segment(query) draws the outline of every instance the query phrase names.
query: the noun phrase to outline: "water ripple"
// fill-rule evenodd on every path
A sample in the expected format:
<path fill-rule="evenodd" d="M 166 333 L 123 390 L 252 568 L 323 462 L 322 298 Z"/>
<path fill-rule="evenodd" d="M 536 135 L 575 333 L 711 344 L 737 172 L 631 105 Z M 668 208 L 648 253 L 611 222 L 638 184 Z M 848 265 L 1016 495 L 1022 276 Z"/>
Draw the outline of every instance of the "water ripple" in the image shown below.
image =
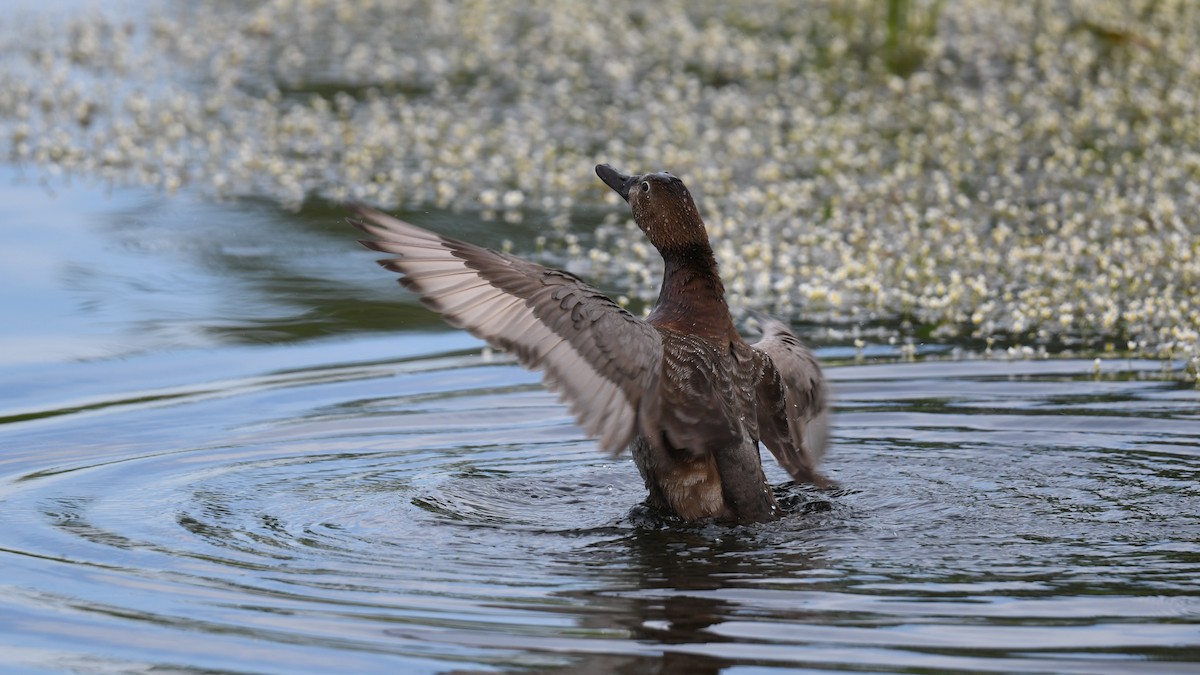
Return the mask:
<path fill-rule="evenodd" d="M 23 640 L 10 652 L 19 663 L 68 668 L 89 654 L 105 653 L 104 668 L 134 670 L 184 660 L 206 667 L 274 671 L 530 668 L 642 669 L 673 664 L 699 673 L 739 663 L 818 668 L 1034 672 L 1183 672 L 1200 642 L 1200 500 L 1196 392 L 1156 375 L 1157 363 L 1135 363 L 1124 378 L 1093 382 L 1087 362 L 927 362 L 832 369 L 838 400 L 835 445 L 828 467 L 838 489 L 781 488 L 796 510 L 782 521 L 751 527 L 667 524 L 638 512 L 643 487 L 631 462 L 602 457 L 534 377 L 508 363 L 455 353 L 245 374 L 133 392 L 112 391 L 10 415 L 0 429 L 7 446 L 0 495 L 8 521 L 0 540 L 8 577 L 0 610 Z"/>

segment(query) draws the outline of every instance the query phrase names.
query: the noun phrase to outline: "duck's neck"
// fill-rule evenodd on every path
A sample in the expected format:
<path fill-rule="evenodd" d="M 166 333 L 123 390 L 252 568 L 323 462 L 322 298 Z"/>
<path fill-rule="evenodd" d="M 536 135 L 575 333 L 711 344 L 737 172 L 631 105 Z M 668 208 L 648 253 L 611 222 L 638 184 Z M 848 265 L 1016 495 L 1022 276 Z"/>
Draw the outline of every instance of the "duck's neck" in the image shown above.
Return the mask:
<path fill-rule="evenodd" d="M 658 300 L 648 319 L 651 324 L 685 333 L 713 339 L 722 339 L 736 335 L 725 297 L 725 290 L 718 273 L 716 260 L 710 245 L 705 243 L 663 250 L 662 254 L 665 262 L 664 277 Z"/>

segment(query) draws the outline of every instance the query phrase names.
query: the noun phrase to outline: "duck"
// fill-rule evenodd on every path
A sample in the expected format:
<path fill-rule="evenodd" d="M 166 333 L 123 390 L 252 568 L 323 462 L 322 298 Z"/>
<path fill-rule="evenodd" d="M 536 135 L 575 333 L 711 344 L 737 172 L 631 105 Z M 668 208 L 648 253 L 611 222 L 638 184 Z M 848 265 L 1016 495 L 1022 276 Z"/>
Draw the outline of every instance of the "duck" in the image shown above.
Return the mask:
<path fill-rule="evenodd" d="M 577 275 L 424 229 L 364 205 L 351 203 L 349 223 L 369 236 L 361 245 L 390 256 L 377 261 L 445 321 L 513 355 L 522 366 L 543 373 L 543 384 L 565 402 L 577 423 L 602 451 L 615 457 L 629 450 L 648 492 L 644 504 L 655 511 L 686 522 L 761 523 L 784 515 L 766 478 L 760 452 L 761 442 L 795 481 L 826 488 L 830 483 L 818 470 L 828 440 L 829 394 L 818 360 L 786 323 L 763 314 L 753 316 L 762 336 L 749 344 L 736 329 L 710 239 L 694 199 L 681 179 L 666 171 L 628 176 L 607 164 L 598 164 L 595 174 L 630 206 L 635 223 L 664 259 L 664 273 L 658 298 L 647 316 L 639 318 Z"/>

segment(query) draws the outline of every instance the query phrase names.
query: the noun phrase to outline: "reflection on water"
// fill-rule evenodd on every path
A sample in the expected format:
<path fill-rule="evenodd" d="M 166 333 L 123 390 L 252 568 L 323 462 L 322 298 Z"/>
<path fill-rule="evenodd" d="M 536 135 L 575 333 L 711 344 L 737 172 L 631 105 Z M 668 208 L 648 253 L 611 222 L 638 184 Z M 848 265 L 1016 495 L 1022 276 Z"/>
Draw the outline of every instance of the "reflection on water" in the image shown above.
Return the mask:
<path fill-rule="evenodd" d="M 1137 362 L 1124 378 L 1094 383 L 1086 361 L 876 364 L 832 369 L 840 402 L 835 453 L 828 469 L 842 486 L 826 494 L 802 488 L 799 502 L 817 504 L 777 522 L 753 527 L 681 526 L 655 522 L 632 508 L 643 492 L 634 466 L 600 456 L 532 376 L 508 363 L 483 362 L 477 354 L 412 353 L 388 360 L 337 362 L 349 348 L 369 355 L 404 346 L 382 338 L 308 349 L 296 358 L 322 364 L 228 377 L 218 392 L 204 382 L 179 387 L 174 398 L 145 405 L 129 391 L 108 407 L 7 426 L 3 495 L 10 522 L 0 540 L 11 591 L 3 602 L 25 639 L 78 659 L 101 649 L 118 663 L 150 665 L 184 660 L 207 667 L 320 669 L 322 663 L 362 669 L 540 666 L 633 672 L 662 666 L 702 672 L 738 663 L 839 668 L 1115 672 L 1178 672 L 1200 642 L 1195 577 L 1200 573 L 1200 451 L 1194 391 L 1157 378 L 1159 363 Z M 155 648 L 129 634 L 158 634 Z M 21 658 L 44 664 L 41 651 Z"/>
<path fill-rule="evenodd" d="M 900 349 L 878 346 L 865 364 L 831 368 L 839 406 L 828 470 L 840 487 L 827 492 L 785 486 L 796 509 L 783 521 L 751 527 L 681 526 L 654 521 L 635 507 L 644 492 L 632 463 L 601 456 L 536 378 L 413 306 L 352 242 L 336 211 L 315 209 L 298 217 L 244 203 L 235 208 L 78 188 L 70 208 L 6 175 L 0 208 L 13 229 L 2 296 L 11 321 L 0 329 L 0 501 L 1 623 L 5 666 L 53 671 L 428 672 L 530 668 L 592 672 L 712 672 L 723 668 L 954 672 L 1195 672 L 1200 648 L 1200 394 L 1179 378 L 1178 364 L 1107 359 L 1098 378 L 1091 360 L 898 360 Z M 504 232 L 526 251 L 537 227 Z M 824 358 L 853 355 L 847 345 L 825 345 Z"/>

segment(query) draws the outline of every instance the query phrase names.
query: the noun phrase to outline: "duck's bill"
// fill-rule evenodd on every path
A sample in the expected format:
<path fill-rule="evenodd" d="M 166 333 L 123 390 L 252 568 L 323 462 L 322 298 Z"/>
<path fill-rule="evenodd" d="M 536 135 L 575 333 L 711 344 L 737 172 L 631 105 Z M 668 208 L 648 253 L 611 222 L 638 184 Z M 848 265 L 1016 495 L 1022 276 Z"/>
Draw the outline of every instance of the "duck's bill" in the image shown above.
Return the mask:
<path fill-rule="evenodd" d="M 628 203 L 630 186 L 634 182 L 635 177 L 623 174 L 613 168 L 607 164 L 600 164 L 595 167 L 596 173 L 601 180 L 620 195 Z"/>

